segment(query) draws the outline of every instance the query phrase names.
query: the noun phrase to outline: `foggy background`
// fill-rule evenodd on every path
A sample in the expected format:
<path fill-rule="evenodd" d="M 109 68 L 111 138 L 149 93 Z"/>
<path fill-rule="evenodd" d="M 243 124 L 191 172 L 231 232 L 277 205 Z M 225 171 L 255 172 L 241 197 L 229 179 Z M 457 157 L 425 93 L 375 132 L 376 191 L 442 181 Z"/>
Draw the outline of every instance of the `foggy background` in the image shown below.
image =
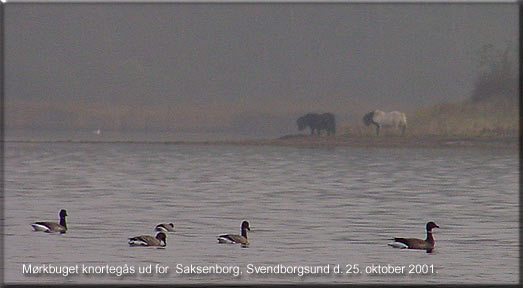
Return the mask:
<path fill-rule="evenodd" d="M 5 125 L 7 137 L 12 131 L 49 132 L 101 131 L 174 133 L 183 138 L 184 133 L 219 133 L 267 138 L 297 133 L 295 119 L 308 112 L 333 112 L 336 116 L 338 125 L 349 124 L 361 125 L 361 116 L 373 109 L 409 111 L 428 105 L 469 98 L 481 70 L 477 54 L 486 44 L 500 50 L 509 49 L 516 59 L 518 11 L 516 4 L 275 4 L 224 4 L 179 3 L 169 4 L 12 4 L 5 6 L 4 48 L 5 58 Z"/>

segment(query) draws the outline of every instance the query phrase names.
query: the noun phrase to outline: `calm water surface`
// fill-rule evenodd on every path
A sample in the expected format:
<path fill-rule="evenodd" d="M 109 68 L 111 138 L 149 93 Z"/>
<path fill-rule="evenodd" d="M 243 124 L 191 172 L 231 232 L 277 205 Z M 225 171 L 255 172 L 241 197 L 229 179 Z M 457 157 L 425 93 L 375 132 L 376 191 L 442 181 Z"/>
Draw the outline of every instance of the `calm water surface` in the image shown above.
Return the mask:
<path fill-rule="evenodd" d="M 518 217 L 518 154 L 513 151 L 501 151 L 450 149 L 303 148 L 260 146 L 226 146 L 145 144 L 5 143 L 5 279 L 6 283 L 112 283 L 116 281 L 134 283 L 490 283 L 515 283 L 519 280 Z M 23 273 L 23 264 L 114 266 L 153 267 L 152 274 L 135 274 L 122 277 L 106 273 L 95 275 L 78 274 L 66 277 L 54 274 L 27 275 Z M 432 265 L 434 273 L 424 275 L 400 274 L 334 274 L 332 270 L 338 263 L 344 272 L 349 264 L 357 264 L 360 270 L 373 265 L 407 266 L 411 264 Z M 436 249 L 430 255 L 421 250 L 394 249 L 387 246 L 393 236 L 425 237 L 425 222 L 433 220 L 442 228 L 435 229 Z M 175 222 L 177 231 L 168 235 L 167 248 L 129 248 L 127 237 L 153 233 L 153 227 L 160 222 Z M 247 264 L 262 266 L 330 266 L 330 273 L 301 276 L 295 274 L 247 274 Z M 30 223 L 37 220 L 57 221 L 60 208 L 67 208 L 69 232 L 63 235 L 32 232 Z M 208 266 L 239 266 L 244 275 L 236 277 L 232 274 L 181 274 L 175 269 L 178 264 Z M 250 247 L 217 244 L 216 236 L 223 233 L 238 233 L 243 219 L 251 222 Z M 154 274 L 155 264 L 170 267 L 167 274 Z"/>

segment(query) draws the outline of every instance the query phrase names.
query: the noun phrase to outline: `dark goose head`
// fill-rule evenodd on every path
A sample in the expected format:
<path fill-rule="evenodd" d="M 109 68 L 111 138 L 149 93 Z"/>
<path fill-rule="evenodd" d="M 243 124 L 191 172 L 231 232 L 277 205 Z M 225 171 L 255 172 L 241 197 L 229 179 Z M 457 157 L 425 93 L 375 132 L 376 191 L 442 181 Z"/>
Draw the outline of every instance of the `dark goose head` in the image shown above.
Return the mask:
<path fill-rule="evenodd" d="M 65 217 L 68 216 L 68 215 L 65 209 L 61 209 L 59 213 L 59 217 L 60 219 L 59 224 L 65 228 L 67 229 L 67 225 L 66 222 Z"/>
<path fill-rule="evenodd" d="M 175 227 L 174 223 L 161 223 L 157 225 L 156 224 L 155 229 L 156 231 L 167 232 L 173 232 L 175 231 Z"/>
<path fill-rule="evenodd" d="M 248 221 L 243 221 L 241 225 L 241 235 L 246 238 L 247 238 L 247 230 L 250 231 L 250 226 Z"/>
<path fill-rule="evenodd" d="M 433 228 L 440 228 L 436 223 L 431 221 L 432 222 L 428 222 L 426 225 L 426 229 L 428 232 L 432 231 Z"/>
<path fill-rule="evenodd" d="M 165 233 L 164 232 L 161 232 L 157 233 L 157 234 L 155 238 L 161 241 L 162 243 L 163 241 L 163 246 L 166 246 L 166 239 L 167 237 Z"/>
<path fill-rule="evenodd" d="M 65 209 L 61 209 L 59 213 L 59 217 L 62 218 L 67 217 L 65 216 L 69 216 L 68 215 Z"/>

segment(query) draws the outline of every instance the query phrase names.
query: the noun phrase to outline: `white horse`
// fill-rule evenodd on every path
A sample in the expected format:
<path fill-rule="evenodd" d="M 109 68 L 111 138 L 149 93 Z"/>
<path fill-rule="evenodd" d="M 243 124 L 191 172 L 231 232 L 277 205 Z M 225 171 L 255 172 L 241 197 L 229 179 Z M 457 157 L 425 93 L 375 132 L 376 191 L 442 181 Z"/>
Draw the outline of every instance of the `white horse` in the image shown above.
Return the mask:
<path fill-rule="evenodd" d="M 363 117 L 363 121 L 367 127 L 373 123 L 376 127 L 376 132 L 378 136 L 379 134 L 380 128 L 385 127 L 392 127 L 398 130 L 401 128 L 401 135 L 404 136 L 407 125 L 407 119 L 405 113 L 400 112 L 398 111 L 386 112 L 379 110 L 375 110 L 368 113 Z"/>

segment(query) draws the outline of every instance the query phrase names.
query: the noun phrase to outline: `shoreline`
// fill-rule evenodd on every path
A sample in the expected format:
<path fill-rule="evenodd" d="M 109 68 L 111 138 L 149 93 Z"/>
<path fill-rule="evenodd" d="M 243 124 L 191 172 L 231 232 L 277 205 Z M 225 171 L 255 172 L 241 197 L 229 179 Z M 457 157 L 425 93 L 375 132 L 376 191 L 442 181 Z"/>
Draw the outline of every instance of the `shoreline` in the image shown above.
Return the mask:
<path fill-rule="evenodd" d="M 366 136 L 314 136 L 299 134 L 297 135 L 288 135 L 273 139 L 222 140 L 190 141 L 158 141 L 112 140 L 107 141 L 101 140 L 94 141 L 88 140 L 3 140 L 2 143 L 61 143 L 84 144 L 106 144 L 110 143 L 119 144 L 153 144 L 176 145 L 218 145 L 259 146 L 278 146 L 301 147 L 360 147 L 383 148 L 481 148 L 498 149 L 519 150 L 519 136 L 502 137 L 458 136 Z"/>

